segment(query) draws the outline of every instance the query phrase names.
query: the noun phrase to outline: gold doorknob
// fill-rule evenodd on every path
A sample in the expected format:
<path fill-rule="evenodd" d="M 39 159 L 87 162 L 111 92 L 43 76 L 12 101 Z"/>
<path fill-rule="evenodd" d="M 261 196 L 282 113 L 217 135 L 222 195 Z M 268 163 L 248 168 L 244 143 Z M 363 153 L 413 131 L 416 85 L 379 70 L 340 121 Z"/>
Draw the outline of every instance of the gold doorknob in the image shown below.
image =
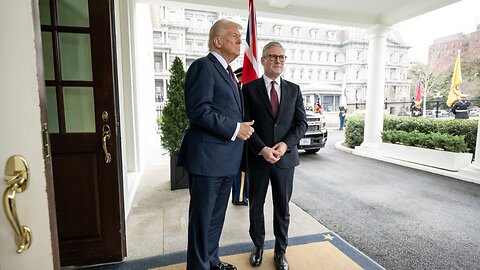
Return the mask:
<path fill-rule="evenodd" d="M 10 157 L 7 161 L 5 169 L 5 180 L 8 184 L 3 197 L 3 204 L 5 213 L 15 232 L 15 241 L 17 245 L 17 253 L 21 253 L 29 248 L 31 244 L 31 230 L 26 226 L 21 225 L 18 219 L 15 200 L 16 198 L 16 194 L 25 191 L 28 186 L 28 165 L 25 159 L 20 156 L 16 155 Z"/>
<path fill-rule="evenodd" d="M 107 144 L 111 137 L 110 132 L 111 134 L 111 131 L 109 125 L 104 125 L 102 129 L 102 133 L 103 137 L 102 140 L 102 147 L 104 151 L 105 157 L 105 163 L 111 163 L 111 154 L 109 153 Z"/>

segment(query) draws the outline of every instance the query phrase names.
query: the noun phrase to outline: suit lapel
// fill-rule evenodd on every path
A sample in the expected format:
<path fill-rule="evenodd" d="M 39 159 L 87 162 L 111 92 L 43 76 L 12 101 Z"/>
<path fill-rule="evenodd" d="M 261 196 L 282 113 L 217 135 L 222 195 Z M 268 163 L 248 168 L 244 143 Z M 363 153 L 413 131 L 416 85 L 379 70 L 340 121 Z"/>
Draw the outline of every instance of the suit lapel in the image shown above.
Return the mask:
<path fill-rule="evenodd" d="M 296 100 L 291 96 L 293 91 L 288 91 L 287 85 L 283 79 L 281 79 L 281 92 L 279 105 L 279 109 L 277 113 L 277 116 L 283 113 L 283 111 L 285 111 L 287 104 L 288 103 L 283 101 L 290 100 Z"/>
<path fill-rule="evenodd" d="M 261 99 L 265 104 L 265 106 L 272 117 L 273 119 L 273 113 L 271 103 L 267 93 L 267 89 L 265 85 L 265 82 L 263 76 L 257 80 L 257 85 L 256 89 L 258 90 L 259 95 Z"/>
<path fill-rule="evenodd" d="M 240 112 L 242 112 L 242 101 L 241 101 L 239 96 L 237 95 L 240 93 L 238 89 L 238 84 L 235 84 L 235 85 L 227 71 L 223 67 L 219 61 L 218 61 L 214 55 L 208 53 L 208 57 L 214 62 L 216 68 L 221 75 L 228 84 L 229 84 L 232 89 L 232 93 L 235 99 Z"/>

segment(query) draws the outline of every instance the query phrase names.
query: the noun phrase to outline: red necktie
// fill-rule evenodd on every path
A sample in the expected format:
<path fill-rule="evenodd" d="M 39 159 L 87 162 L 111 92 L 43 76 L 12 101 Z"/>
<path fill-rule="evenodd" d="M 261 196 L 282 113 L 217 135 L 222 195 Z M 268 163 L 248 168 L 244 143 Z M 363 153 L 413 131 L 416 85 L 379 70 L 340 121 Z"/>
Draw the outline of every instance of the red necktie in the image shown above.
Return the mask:
<path fill-rule="evenodd" d="M 270 101 L 271 103 L 273 116 L 276 117 L 278 111 L 279 105 L 278 95 L 276 90 L 275 89 L 275 81 L 273 81 L 271 82 L 272 86 L 270 92 Z"/>
<path fill-rule="evenodd" d="M 236 89 L 236 93 L 238 97 L 239 99 L 240 97 L 239 88 L 237 79 L 236 79 L 234 74 L 230 65 L 228 65 L 227 68 L 227 70 L 234 84 Z"/>

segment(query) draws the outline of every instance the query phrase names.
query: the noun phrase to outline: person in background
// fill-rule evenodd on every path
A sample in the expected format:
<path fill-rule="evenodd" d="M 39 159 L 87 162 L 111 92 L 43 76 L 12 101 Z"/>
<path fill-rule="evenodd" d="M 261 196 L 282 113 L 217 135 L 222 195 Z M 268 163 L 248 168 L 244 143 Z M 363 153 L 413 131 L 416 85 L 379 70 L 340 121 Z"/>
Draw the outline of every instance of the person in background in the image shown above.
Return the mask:
<path fill-rule="evenodd" d="M 314 112 L 316 113 L 323 114 L 323 107 L 321 103 L 320 104 L 320 100 L 317 100 L 314 106 Z"/>
<path fill-rule="evenodd" d="M 246 162 L 245 158 L 242 158 L 242 169 L 233 180 L 232 189 L 232 203 L 235 205 L 239 205 L 248 206 L 248 177 L 245 171 L 246 165 L 243 163 L 247 163 Z M 241 87 L 242 77 L 242 72 L 243 68 L 241 67 L 234 71 L 234 75 L 235 74 L 238 81 L 239 87 Z"/>
<path fill-rule="evenodd" d="M 222 231 L 231 188 L 233 179 L 239 170 L 245 141 L 251 136 L 254 131 L 252 127 L 253 122 L 242 122 L 243 116 L 243 104 L 237 82 L 229 63 L 239 56 L 242 41 L 239 30 L 241 26 L 234 22 L 224 19 L 220 19 L 213 24 L 210 30 L 208 45 L 210 52 L 207 56 L 197 59 L 190 65 L 185 78 L 185 108 L 189 123 L 185 131 L 180 148 L 177 166 L 183 166 L 188 171 L 190 200 L 189 209 L 187 259 L 187 270 L 237 270 L 234 265 L 219 260 L 219 241 Z"/>
<path fill-rule="evenodd" d="M 421 103 L 419 101 L 415 101 L 414 105 L 412 107 L 412 116 L 415 117 L 419 117 L 423 115 L 423 110 L 421 106 Z"/>
<path fill-rule="evenodd" d="M 342 130 L 344 129 L 345 122 L 347 111 L 347 110 L 342 104 L 339 108 L 339 113 L 340 125 L 339 129 Z"/>
<path fill-rule="evenodd" d="M 470 101 L 468 101 L 465 99 L 469 96 L 465 94 L 460 94 L 458 100 L 452 105 L 451 112 L 455 115 L 455 119 L 468 119 L 469 117 L 468 112 L 468 108 L 470 105 Z"/>
<path fill-rule="evenodd" d="M 249 182 L 249 209 L 250 225 L 249 232 L 254 246 L 251 251 L 249 263 L 253 266 L 258 266 L 262 263 L 265 238 L 264 205 L 269 184 L 271 184 L 274 217 L 273 222 L 275 240 L 274 259 L 277 270 L 288 270 L 289 266 L 286 256 L 286 251 L 288 243 L 288 229 L 290 221 L 289 204 L 292 195 L 295 166 L 299 165 L 299 158 L 297 145 L 307 130 L 306 112 L 304 108 L 302 94 L 299 86 L 280 77 L 283 71 L 286 58 L 284 49 L 279 42 L 270 42 L 263 48 L 261 63 L 264 68 L 264 75 L 260 78 L 247 83 L 242 87 L 245 104 L 245 121 L 254 121 L 255 131 L 247 142 L 247 157 Z"/>

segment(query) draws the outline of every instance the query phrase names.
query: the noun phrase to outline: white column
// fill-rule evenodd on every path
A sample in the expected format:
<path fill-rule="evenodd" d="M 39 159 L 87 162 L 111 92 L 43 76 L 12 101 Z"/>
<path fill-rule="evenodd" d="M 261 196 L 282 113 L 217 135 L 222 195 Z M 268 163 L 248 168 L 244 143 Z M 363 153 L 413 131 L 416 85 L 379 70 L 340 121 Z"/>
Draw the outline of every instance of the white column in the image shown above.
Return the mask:
<path fill-rule="evenodd" d="M 360 147 L 364 148 L 377 148 L 381 142 L 381 133 L 383 129 L 383 115 L 384 97 L 385 75 L 385 63 L 387 40 L 388 27 L 383 25 L 378 25 L 369 30 L 369 43 L 368 66 L 367 92 L 366 101 L 365 123 L 364 134 L 364 140 Z"/>
<path fill-rule="evenodd" d="M 459 171 L 460 175 L 465 176 L 463 177 L 468 179 L 465 179 L 473 182 L 480 183 L 480 119 L 479 119 L 477 131 L 476 149 L 475 152 L 474 160 L 468 167 L 460 169 Z"/>

